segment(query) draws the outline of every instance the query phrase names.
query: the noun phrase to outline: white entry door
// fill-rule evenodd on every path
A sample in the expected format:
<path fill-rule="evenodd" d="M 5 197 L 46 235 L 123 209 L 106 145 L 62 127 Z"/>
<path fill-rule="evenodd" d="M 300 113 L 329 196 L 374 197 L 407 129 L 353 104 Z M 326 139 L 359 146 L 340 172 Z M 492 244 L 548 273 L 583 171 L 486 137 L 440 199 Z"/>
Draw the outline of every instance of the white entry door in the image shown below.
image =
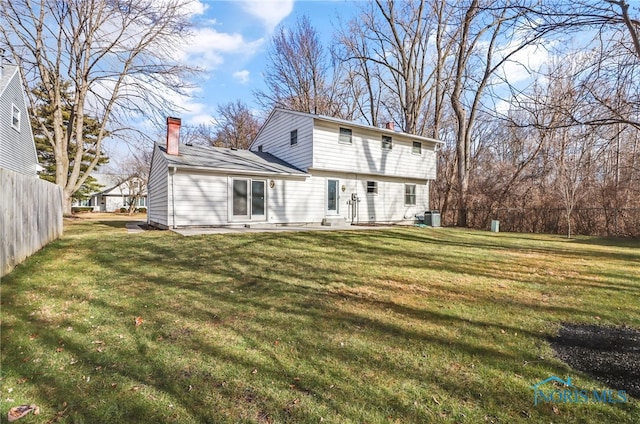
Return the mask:
<path fill-rule="evenodd" d="M 327 185 L 327 215 L 338 215 L 339 211 L 339 181 L 337 180 L 329 179 Z"/>

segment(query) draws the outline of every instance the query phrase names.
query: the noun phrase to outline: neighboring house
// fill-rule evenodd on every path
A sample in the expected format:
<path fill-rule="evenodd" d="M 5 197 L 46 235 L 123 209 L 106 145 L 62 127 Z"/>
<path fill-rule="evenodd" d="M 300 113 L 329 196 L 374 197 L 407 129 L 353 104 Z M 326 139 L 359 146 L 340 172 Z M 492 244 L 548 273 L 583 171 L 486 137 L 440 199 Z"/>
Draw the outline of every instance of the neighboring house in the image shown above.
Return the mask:
<path fill-rule="evenodd" d="M 138 178 L 127 178 L 126 176 L 114 174 L 90 174 L 102 188 L 99 192 L 92 193 L 89 199 L 74 202 L 74 207 L 91 207 L 94 212 L 113 212 L 118 211 L 122 208 L 128 208 L 131 201 L 134 201 L 135 196 L 138 192 L 141 196 L 136 200 L 136 208 L 146 208 L 147 200 L 146 186 L 142 180 Z"/>
<path fill-rule="evenodd" d="M 162 228 L 194 226 L 265 225 L 293 225 L 314 224 L 337 225 L 351 223 L 410 223 L 429 208 L 429 183 L 436 178 L 436 151 L 441 141 L 398 132 L 390 128 L 378 128 L 330 117 L 281 109 L 274 109 L 247 151 L 179 144 L 180 119 L 168 118 L 167 146 L 155 145 L 150 172 L 148 222 Z"/>
<path fill-rule="evenodd" d="M 31 125 L 18 67 L 7 63 L 0 63 L 0 167 L 18 173 L 36 177 L 39 166 Z"/>

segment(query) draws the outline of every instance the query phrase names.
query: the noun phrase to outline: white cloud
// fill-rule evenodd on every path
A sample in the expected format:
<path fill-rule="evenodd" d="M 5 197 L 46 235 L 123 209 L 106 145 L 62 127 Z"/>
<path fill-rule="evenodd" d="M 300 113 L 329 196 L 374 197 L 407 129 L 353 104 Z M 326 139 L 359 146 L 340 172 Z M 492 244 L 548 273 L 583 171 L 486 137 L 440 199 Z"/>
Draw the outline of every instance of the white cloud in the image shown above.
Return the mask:
<path fill-rule="evenodd" d="M 231 34 L 219 32 L 212 28 L 200 28 L 195 31 L 193 37 L 184 44 L 184 50 L 178 53 L 180 61 L 186 61 L 194 65 L 203 67 L 210 71 L 217 68 L 225 62 L 225 55 L 230 55 L 235 54 L 249 56 L 253 56 L 264 42 L 263 38 L 252 41 L 246 40 L 242 34 L 236 33 Z"/>
<path fill-rule="evenodd" d="M 241 4 L 244 11 L 261 20 L 266 28 L 269 33 L 285 18 L 293 11 L 294 0 L 267 0 L 263 1 L 257 0 L 241 0 Z"/>
<path fill-rule="evenodd" d="M 186 10 L 188 11 L 191 16 L 198 15 L 203 15 L 209 7 L 210 6 L 198 0 L 194 1 L 188 1 L 185 5 Z"/>
<path fill-rule="evenodd" d="M 512 56 L 510 60 L 503 65 L 503 72 L 507 79 L 511 83 L 518 83 L 526 80 L 531 77 L 531 72 L 535 72 L 539 70 L 541 66 L 548 62 L 549 58 L 548 50 L 535 45 L 529 45 L 524 48 Z"/>
<path fill-rule="evenodd" d="M 207 114 L 206 113 L 202 114 L 199 114 L 191 116 L 189 116 L 187 122 L 185 122 L 189 125 L 196 126 L 201 124 L 206 125 L 213 125 L 213 119 L 211 114 Z"/>
<path fill-rule="evenodd" d="M 242 84 L 247 84 L 249 81 L 250 73 L 249 71 L 245 69 L 245 70 L 238 71 L 232 74 L 233 78 Z"/>

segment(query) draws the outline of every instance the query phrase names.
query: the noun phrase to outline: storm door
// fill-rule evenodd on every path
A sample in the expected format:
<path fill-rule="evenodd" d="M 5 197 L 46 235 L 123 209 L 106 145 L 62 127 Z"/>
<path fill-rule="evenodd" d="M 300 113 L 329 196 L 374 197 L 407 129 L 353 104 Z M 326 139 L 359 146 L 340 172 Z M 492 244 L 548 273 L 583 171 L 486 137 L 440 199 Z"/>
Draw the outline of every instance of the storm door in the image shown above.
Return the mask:
<path fill-rule="evenodd" d="M 338 191 L 339 181 L 330 179 L 329 178 L 327 188 L 327 215 L 338 215 Z"/>
<path fill-rule="evenodd" d="M 264 180 L 251 180 L 251 220 L 265 220 L 265 187 L 266 185 Z"/>

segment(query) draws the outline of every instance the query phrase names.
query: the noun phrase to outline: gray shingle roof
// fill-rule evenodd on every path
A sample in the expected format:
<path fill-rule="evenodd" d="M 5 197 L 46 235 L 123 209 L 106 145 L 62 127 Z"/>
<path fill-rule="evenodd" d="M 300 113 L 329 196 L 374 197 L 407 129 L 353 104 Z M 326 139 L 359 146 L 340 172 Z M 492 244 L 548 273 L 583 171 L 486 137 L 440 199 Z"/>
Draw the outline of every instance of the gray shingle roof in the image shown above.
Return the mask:
<path fill-rule="evenodd" d="M 178 156 L 167 154 L 165 146 L 158 145 L 169 165 L 181 168 L 206 169 L 211 170 L 244 173 L 290 175 L 304 176 L 308 174 L 271 154 L 264 152 L 258 152 L 225 148 L 180 144 Z"/>

